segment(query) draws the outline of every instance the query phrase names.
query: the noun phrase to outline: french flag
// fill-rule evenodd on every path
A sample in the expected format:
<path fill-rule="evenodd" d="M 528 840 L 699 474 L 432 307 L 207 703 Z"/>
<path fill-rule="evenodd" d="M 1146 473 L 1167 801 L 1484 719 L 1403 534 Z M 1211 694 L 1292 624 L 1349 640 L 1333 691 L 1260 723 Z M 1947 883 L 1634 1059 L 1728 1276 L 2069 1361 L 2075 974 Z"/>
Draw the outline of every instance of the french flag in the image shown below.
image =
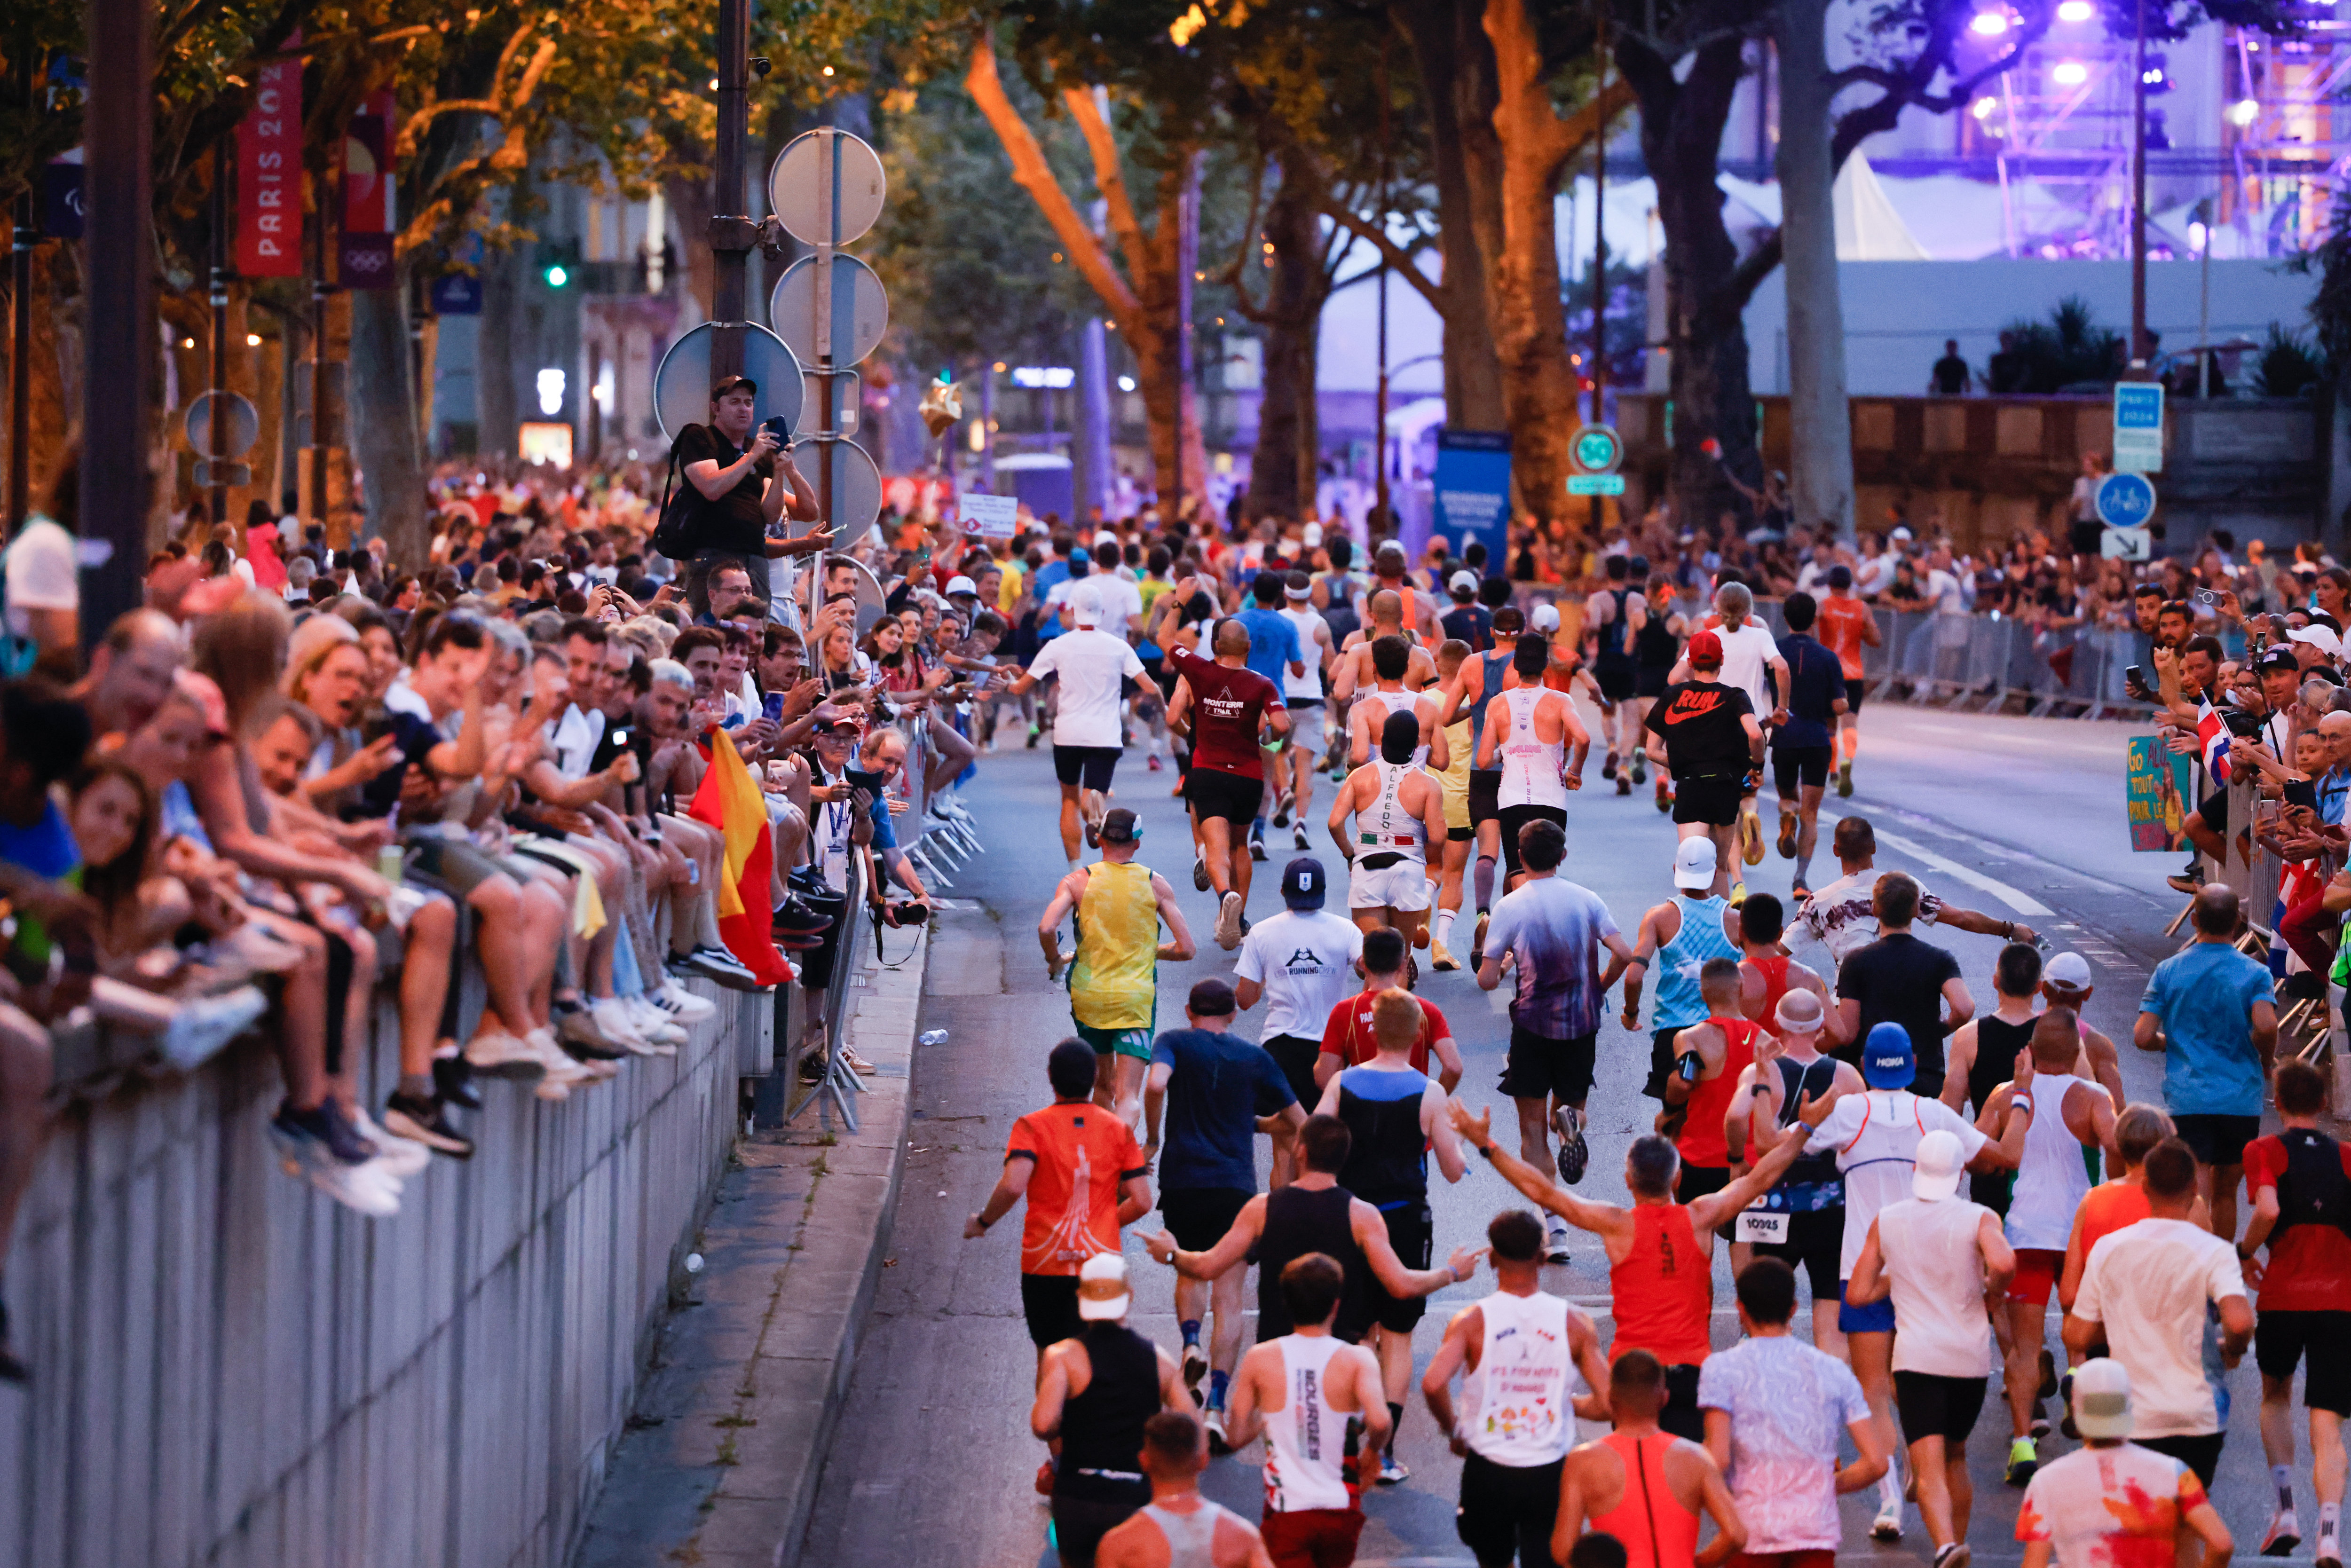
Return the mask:
<path fill-rule="evenodd" d="M 2222 719 L 2207 699 L 2199 699 L 2197 727 L 2202 761 L 2208 774 L 2216 787 L 2230 782 L 2230 733 Z"/>

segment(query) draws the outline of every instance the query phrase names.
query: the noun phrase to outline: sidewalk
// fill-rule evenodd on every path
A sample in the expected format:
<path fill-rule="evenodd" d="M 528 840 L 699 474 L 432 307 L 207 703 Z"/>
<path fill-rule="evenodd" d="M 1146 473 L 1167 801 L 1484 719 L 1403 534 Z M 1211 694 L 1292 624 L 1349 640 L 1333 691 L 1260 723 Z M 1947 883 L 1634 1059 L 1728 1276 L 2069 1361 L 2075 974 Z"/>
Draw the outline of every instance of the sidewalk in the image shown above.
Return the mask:
<path fill-rule="evenodd" d="M 713 1568 L 781 1568 L 795 1562 L 888 1241 L 906 1143 L 913 1045 L 929 943 L 926 935 L 902 969 L 865 968 L 844 1025 L 848 1043 L 879 1068 L 856 1103 L 862 1131 L 822 1133 L 813 1108 L 789 1130 L 759 1134 L 744 1143 L 721 1184 L 700 1242 L 705 1266 L 659 1333 L 652 1365 L 574 1557 L 575 1568 L 638 1568 L 663 1563 Z"/>

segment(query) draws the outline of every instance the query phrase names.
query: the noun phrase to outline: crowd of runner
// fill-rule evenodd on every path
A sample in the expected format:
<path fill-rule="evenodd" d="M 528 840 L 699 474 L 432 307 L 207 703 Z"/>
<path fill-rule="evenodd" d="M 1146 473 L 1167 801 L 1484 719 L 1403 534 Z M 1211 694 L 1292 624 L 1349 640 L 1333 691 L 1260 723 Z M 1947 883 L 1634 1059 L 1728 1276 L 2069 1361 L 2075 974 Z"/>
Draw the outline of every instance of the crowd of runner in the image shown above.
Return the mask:
<path fill-rule="evenodd" d="M 1871 824 L 1850 813 L 1819 843 L 1823 797 L 1851 790 L 1873 618 L 1841 561 L 1782 601 L 1776 638 L 1739 581 L 1698 602 L 1630 551 L 1607 557 L 1588 597 L 1526 612 L 1481 561 L 1416 562 L 1384 545 L 1363 571 L 1294 536 L 1254 551 L 1165 536 L 1142 554 L 1131 598 L 1074 567 L 1050 657 L 1059 709 L 1040 716 L 1065 793 L 1070 867 L 1037 926 L 1048 972 L 1068 985 L 1075 1034 L 1049 1053 L 1052 1101 L 1014 1126 L 999 1184 L 965 1229 L 977 1239 L 1024 1201 L 1019 1284 L 1040 1371 L 1032 1428 L 1051 1448 L 1036 1479 L 1064 1563 L 1350 1563 L 1368 1488 L 1410 1484 L 1395 1437 L 1425 1411 L 1461 1458 L 1458 1535 L 1480 1563 L 1825 1568 L 1844 1543 L 1837 1497 L 1874 1491 L 1876 1540 L 1923 1539 L 1939 1568 L 1969 1561 L 1969 1435 L 2004 1415 L 2026 1562 L 2169 1563 L 2178 1534 L 2221 1563 L 2233 1546 L 2207 1494 L 2226 1434 L 2224 1370 L 2254 1349 L 2275 1504 L 2260 1549 L 2338 1565 L 2351 1275 L 2351 1160 L 2317 1125 L 2327 1082 L 2308 1061 L 2278 1060 L 2271 970 L 2239 949 L 2246 915 L 2225 884 L 2197 887 L 2189 942 L 2147 982 L 2132 1044 L 2167 1058 L 2162 1106 L 2126 1100 L 2115 1043 L 2084 1021 L 2095 971 L 2019 921 L 1963 907 L 1876 863 Z M 1647 794 L 1665 815 L 1657 904 L 1625 920 L 1563 874 L 1572 792 Z M 1628 1204 L 1579 1196 L 1593 1149 L 1583 1120 L 1612 992 L 1623 1028 L 1648 1034 L 1653 1126 L 1620 1152 Z M 1464 1040 L 1419 988 L 1424 968 L 1512 987 L 1503 1076 L 1517 1137 L 1458 1096 Z M 1172 753 L 1191 839 L 1151 861 L 1117 772 L 1138 749 L 1152 772 Z M 1430 1183 L 1500 1180 L 1517 1193 L 1480 1236 L 1437 1234 Z M 1207 1464 L 1260 1443 L 1266 1501 L 1255 1525 L 1199 1497 Z M 1608 1330 L 1541 1284 L 1575 1245 L 1593 1246 L 1609 1279 Z M 1210 937 L 1236 961 L 1181 996 L 1182 1026 L 1161 1028 L 1155 966 L 1192 956 Z M 1126 1324 L 1144 1281 L 1129 1243 L 1171 1273 L 1177 1340 L 1158 1345 Z M 1433 1358 L 1416 1363 L 1412 1338 L 1430 1296 L 1491 1268 L 1493 1291 L 1453 1315 Z M 1714 1343 L 1716 1250 L 1727 1250 L 1740 1338 Z M 1949 942 L 1986 941 L 1996 994 L 1978 999 Z M 1792 893 L 1748 886 L 1777 846 Z M 2151 680 L 2175 699 L 2185 658 L 2164 653 Z M 2289 1417 L 2305 1360 L 2306 1459 Z M 1280 866 L 1278 904 L 1251 884 L 1257 862 Z M 2265 1094 L 2285 1125 L 2261 1136 Z"/>

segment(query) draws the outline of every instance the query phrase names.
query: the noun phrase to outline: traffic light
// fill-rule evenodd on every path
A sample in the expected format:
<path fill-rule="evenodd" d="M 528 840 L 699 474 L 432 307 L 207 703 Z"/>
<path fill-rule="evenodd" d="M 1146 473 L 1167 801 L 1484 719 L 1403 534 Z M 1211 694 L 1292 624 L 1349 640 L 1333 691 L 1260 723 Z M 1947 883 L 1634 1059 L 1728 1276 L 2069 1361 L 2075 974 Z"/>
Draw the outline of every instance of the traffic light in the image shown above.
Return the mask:
<path fill-rule="evenodd" d="M 538 252 L 538 268 L 540 280 L 550 290 L 561 290 L 578 282 L 581 276 L 580 246 L 578 240 L 540 244 Z"/>

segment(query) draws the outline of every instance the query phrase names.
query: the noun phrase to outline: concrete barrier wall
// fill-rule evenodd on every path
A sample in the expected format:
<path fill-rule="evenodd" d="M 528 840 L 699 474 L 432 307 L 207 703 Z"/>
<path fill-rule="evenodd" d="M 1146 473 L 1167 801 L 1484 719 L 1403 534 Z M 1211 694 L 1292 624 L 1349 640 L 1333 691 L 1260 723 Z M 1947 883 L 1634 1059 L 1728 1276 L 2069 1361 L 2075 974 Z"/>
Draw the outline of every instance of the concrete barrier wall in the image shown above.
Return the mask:
<path fill-rule="evenodd" d="M 62 1112 L 5 1267 L 16 1340 L 35 1368 L 30 1390 L 0 1387 L 0 1563 L 29 1568 L 128 1568 L 131 1564 L 349 1568 L 555 1568 L 565 1561 L 629 1408 L 647 1336 L 725 1164 L 737 1126 L 738 1062 L 771 1059 L 775 1001 L 695 983 L 721 1009 L 675 1057 L 633 1060 L 616 1080 L 550 1105 L 514 1083 L 483 1082 L 484 1110 L 466 1116 L 479 1152 L 463 1166 L 436 1155 L 388 1221 L 358 1218 L 281 1173 L 263 1129 L 280 1094 L 273 1061 L 249 1042 L 186 1080 L 140 1081 Z M 371 1107 L 394 1068 L 388 1009 L 367 1061 Z"/>

